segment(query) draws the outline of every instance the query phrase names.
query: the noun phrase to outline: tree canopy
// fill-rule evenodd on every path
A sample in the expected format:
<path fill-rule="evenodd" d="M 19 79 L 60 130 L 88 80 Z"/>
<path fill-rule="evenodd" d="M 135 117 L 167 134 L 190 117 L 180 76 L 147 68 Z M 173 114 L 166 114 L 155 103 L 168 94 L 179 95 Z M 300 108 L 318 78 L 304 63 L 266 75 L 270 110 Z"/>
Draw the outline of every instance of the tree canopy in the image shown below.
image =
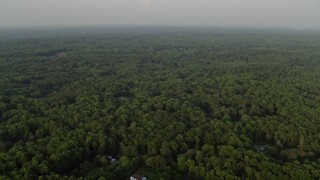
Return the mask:
<path fill-rule="evenodd" d="M 318 33 L 306 32 L 261 31 L 247 30 L 213 29 L 202 31 L 193 29 L 163 30 L 147 30 L 126 31 L 102 30 L 95 34 L 84 30 L 70 35 L 68 32 L 42 33 L 16 37 L 9 32 L 0 31 L 0 120 L 0 179 L 126 179 L 136 172 L 152 179 L 320 179 L 320 37 Z"/>

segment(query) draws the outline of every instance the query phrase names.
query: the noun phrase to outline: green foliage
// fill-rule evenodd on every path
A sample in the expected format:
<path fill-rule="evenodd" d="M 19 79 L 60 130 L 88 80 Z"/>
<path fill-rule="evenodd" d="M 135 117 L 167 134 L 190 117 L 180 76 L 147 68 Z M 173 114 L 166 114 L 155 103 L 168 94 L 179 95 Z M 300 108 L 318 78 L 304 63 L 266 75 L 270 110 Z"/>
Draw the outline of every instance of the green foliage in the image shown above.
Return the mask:
<path fill-rule="evenodd" d="M 320 37 L 317 33 L 305 32 L 280 32 L 244 30 L 213 29 L 199 32 L 195 29 L 143 30 L 134 29 L 118 32 L 108 29 L 95 34 L 85 30 L 71 34 L 62 30 L 48 35 L 40 34 L 38 38 L 24 37 L 11 37 L 9 32 L 0 32 L 0 179 L 125 179 L 134 174 L 141 174 L 150 179 L 320 179 L 320 167 L 320 82 Z"/>

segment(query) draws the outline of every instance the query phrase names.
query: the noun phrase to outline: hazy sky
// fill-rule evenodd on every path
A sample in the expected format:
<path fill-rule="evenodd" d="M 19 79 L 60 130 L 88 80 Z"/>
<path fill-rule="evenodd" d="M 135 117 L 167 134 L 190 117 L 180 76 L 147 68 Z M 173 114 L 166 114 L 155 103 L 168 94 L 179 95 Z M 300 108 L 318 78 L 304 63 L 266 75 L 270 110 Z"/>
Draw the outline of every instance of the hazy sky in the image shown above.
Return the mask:
<path fill-rule="evenodd" d="M 320 0 L 0 0 L 0 26 L 36 26 L 59 25 L 100 25 L 119 24 L 124 25 L 128 24 L 143 25 L 197 25 L 230 26 L 253 26 L 286 27 L 320 28 Z"/>

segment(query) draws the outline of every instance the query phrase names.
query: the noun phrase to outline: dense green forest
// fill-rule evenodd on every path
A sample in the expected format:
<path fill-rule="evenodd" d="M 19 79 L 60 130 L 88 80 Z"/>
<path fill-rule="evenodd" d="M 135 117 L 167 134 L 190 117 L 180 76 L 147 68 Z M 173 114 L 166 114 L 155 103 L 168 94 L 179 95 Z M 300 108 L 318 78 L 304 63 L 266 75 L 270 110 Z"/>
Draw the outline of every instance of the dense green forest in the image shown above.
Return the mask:
<path fill-rule="evenodd" d="M 97 28 L 78 29 L 0 30 L 0 179 L 126 179 L 135 173 L 153 179 L 320 179 L 320 32 L 303 31 L 202 28 L 179 28 L 113 27 Z"/>

